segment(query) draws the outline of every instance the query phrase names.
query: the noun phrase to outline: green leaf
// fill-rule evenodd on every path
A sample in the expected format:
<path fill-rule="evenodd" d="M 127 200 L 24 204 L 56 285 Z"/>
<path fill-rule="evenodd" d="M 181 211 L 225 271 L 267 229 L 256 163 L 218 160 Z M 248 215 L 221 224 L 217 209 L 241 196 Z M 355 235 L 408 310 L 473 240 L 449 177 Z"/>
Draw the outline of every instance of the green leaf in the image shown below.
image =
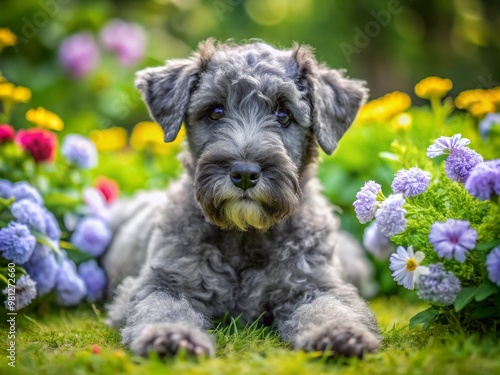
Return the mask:
<path fill-rule="evenodd" d="M 475 300 L 479 302 L 484 300 L 486 299 L 493 294 L 499 291 L 500 289 L 500 288 L 487 279 L 485 279 L 485 280 L 478 288 L 475 294 Z"/>
<path fill-rule="evenodd" d="M 482 306 L 476 309 L 475 309 L 471 317 L 474 319 L 482 319 L 492 317 L 496 317 L 500 316 L 500 309 L 498 308 L 491 307 L 487 306 Z"/>
<path fill-rule="evenodd" d="M 70 248 L 66 248 L 66 252 L 68 256 L 69 260 L 70 259 L 78 265 L 79 264 L 89 260 L 94 259 L 91 255 L 76 248 L 77 247 L 72 247 Z"/>
<path fill-rule="evenodd" d="M 489 250 L 497 246 L 498 245 L 500 245 L 500 239 L 495 240 L 490 242 L 486 242 L 480 243 L 476 246 L 476 249 L 481 251 L 488 250 Z"/>
<path fill-rule="evenodd" d="M 39 232 L 33 231 L 33 234 L 37 241 L 37 242 L 50 248 L 55 252 L 60 255 L 60 252 L 58 244 L 54 242 L 51 238 L 44 234 Z"/>
<path fill-rule="evenodd" d="M 431 307 L 425 310 L 418 313 L 410 319 L 409 326 L 410 330 L 411 329 L 420 324 L 424 324 L 423 329 L 427 328 L 433 323 L 435 319 L 439 314 L 439 309 L 434 306 L 431 306 Z"/>
<path fill-rule="evenodd" d="M 473 300 L 475 294 L 476 294 L 478 287 L 468 287 L 462 289 L 457 296 L 454 305 L 456 313 L 460 311 Z"/>

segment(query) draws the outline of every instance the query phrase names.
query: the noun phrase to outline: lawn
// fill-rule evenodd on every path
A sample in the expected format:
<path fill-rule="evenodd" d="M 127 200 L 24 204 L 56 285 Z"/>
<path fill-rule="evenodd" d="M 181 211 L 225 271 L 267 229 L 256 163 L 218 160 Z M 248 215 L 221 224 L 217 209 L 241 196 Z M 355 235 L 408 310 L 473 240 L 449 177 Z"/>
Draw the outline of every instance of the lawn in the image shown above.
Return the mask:
<path fill-rule="evenodd" d="M 37 374 L 236 374 L 421 374 L 498 374 L 500 370 L 500 346 L 495 338 L 450 333 L 438 326 L 431 330 L 423 331 L 418 328 L 408 330 L 408 319 L 425 306 L 419 303 L 409 303 L 399 297 L 378 297 L 370 303 L 378 318 L 384 337 L 383 347 L 379 353 L 366 356 L 364 360 L 335 358 L 331 359 L 319 353 L 292 352 L 286 344 L 280 341 L 275 332 L 267 328 L 254 325 L 243 327 L 232 319 L 219 323 L 214 331 L 217 341 L 217 354 L 215 358 L 194 359 L 182 356 L 164 361 L 156 358 L 144 359 L 134 355 L 120 344 L 119 332 L 105 326 L 105 312 L 102 306 L 82 305 L 75 309 L 56 308 L 43 312 L 20 313 L 17 317 L 17 357 L 15 369 L 9 367 L 4 355 L 0 364 L 0 373 Z M 1 333 L 6 347 L 7 327 L 2 325 Z"/>

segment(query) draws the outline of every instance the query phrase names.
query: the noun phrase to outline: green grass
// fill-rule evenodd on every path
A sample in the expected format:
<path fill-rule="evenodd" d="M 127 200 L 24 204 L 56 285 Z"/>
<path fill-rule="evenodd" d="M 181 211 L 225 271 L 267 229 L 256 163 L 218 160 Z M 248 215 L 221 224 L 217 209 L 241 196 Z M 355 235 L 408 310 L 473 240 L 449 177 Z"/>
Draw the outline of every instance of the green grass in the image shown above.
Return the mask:
<path fill-rule="evenodd" d="M 267 374 L 277 375 L 310 374 L 318 375 L 327 374 L 426 374 L 479 374 L 483 375 L 500 373 L 500 346 L 497 338 L 460 335 L 451 335 L 442 327 L 433 331 L 409 330 L 407 326 L 408 319 L 426 305 L 411 304 L 399 298 L 379 297 L 370 303 L 377 316 L 385 338 L 382 349 L 379 353 L 367 356 L 364 360 L 339 358 L 329 359 L 319 353 L 292 352 L 287 345 L 279 340 L 275 332 L 267 328 L 254 325 L 243 327 L 231 318 L 228 323 L 220 323 L 214 331 L 217 339 L 217 356 L 213 358 L 194 359 L 181 355 L 174 359 L 163 361 L 156 358 L 146 359 L 135 356 L 121 345 L 118 332 L 104 325 L 104 314 L 96 307 L 84 306 L 74 309 L 58 309 L 17 315 L 17 360 L 15 369 L 10 368 L 4 355 L 0 359 L 0 373 L 39 374 L 189 374 L 193 375 L 210 374 Z M 1 326 L 2 346 L 7 349 L 7 327 Z M 93 353 L 93 348 L 98 348 L 100 353 Z"/>

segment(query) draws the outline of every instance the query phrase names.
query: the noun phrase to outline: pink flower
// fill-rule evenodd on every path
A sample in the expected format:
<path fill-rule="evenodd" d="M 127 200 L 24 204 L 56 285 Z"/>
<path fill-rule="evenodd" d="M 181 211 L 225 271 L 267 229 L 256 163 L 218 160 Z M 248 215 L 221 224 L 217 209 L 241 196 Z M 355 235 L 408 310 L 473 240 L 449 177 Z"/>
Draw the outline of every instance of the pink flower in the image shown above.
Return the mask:
<path fill-rule="evenodd" d="M 115 19 L 108 22 L 102 30 L 100 35 L 101 43 L 108 49 L 116 53 L 121 64 L 125 66 L 133 65 L 140 61 L 144 56 L 146 43 L 146 35 L 143 29 L 140 25 L 134 23 L 130 23 L 119 19 Z"/>
<path fill-rule="evenodd" d="M 119 187 L 117 183 L 113 180 L 106 177 L 101 176 L 97 178 L 95 185 L 96 189 L 100 191 L 106 200 L 108 204 L 116 200 L 119 194 Z"/>
<path fill-rule="evenodd" d="M 50 161 L 54 160 L 57 147 L 57 138 L 55 134 L 49 131 L 42 129 L 35 128 L 26 130 L 19 130 L 15 137 L 16 143 L 25 150 L 29 152 L 37 163 Z"/>
<path fill-rule="evenodd" d="M 82 32 L 71 36 L 64 40 L 61 45 L 59 51 L 59 60 L 66 71 L 72 76 L 78 78 L 85 76 L 95 69 L 99 61 L 100 56 L 98 47 L 92 35 L 87 32 Z"/>
<path fill-rule="evenodd" d="M 6 142 L 13 140 L 15 135 L 15 131 L 14 130 L 10 125 L 6 124 L 0 124 L 0 144 Z"/>

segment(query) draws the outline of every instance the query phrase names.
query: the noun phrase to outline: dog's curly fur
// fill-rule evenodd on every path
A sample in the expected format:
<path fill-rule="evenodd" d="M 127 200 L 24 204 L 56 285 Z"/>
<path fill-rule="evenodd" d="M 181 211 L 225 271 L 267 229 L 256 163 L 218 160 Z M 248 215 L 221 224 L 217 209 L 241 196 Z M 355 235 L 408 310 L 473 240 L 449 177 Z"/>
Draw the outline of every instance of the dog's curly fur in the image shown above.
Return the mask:
<path fill-rule="evenodd" d="M 315 177 L 318 143 L 327 154 L 332 152 L 368 94 L 362 82 L 346 78 L 342 73 L 317 63 L 309 47 L 295 45 L 292 50 L 277 50 L 264 43 L 237 44 L 218 44 L 209 39 L 190 60 L 171 60 L 165 67 L 147 69 L 139 73 L 136 83 L 155 120 L 164 128 L 166 141 L 174 140 L 184 120 L 189 151 L 183 156 L 186 172 L 180 180 L 171 184 L 165 196 L 148 192 L 114 207 L 115 239 L 104 260 L 113 287 L 119 283 L 114 300 L 109 307 L 109 324 L 121 328 L 123 342 L 141 355 L 154 351 L 162 355 L 174 355 L 181 347 L 193 354 L 214 354 L 214 343 L 205 330 L 210 327 L 210 319 L 229 312 L 251 322 L 261 316 L 264 323 L 273 323 L 283 340 L 291 342 L 294 348 L 308 350 L 328 350 L 348 356 L 359 356 L 378 349 L 380 337 L 375 318 L 354 287 L 346 282 L 335 251 L 343 251 L 338 241 L 338 224 L 326 199 L 321 195 L 319 182 Z M 240 161 L 251 162 L 260 166 L 262 173 L 255 187 L 245 190 L 234 185 L 229 176 L 231 166 Z M 288 111 L 291 121 L 283 126 L 275 116 L 277 109 Z M 219 120 L 210 120 L 207 115 L 215 106 L 223 108 L 224 114 Z"/>

